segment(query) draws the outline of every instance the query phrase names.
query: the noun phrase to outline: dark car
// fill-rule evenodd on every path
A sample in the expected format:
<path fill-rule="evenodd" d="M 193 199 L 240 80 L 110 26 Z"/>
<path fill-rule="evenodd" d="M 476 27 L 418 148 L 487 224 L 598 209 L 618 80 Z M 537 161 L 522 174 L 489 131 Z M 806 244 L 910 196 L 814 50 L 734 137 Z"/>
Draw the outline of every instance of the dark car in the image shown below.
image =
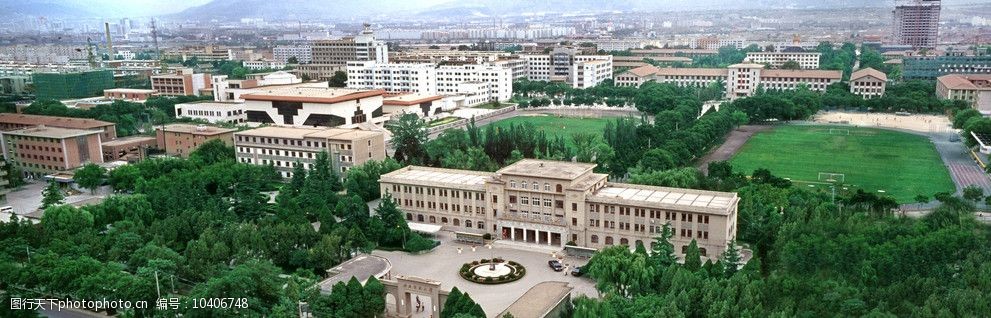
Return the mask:
<path fill-rule="evenodd" d="M 571 275 L 577 277 L 579 277 L 583 275 L 583 270 L 581 266 L 575 266 L 571 271 Z"/>
<path fill-rule="evenodd" d="M 556 260 L 550 260 L 548 263 L 549 267 L 555 271 L 559 271 L 557 272 L 563 271 L 564 267 L 560 261 Z"/>

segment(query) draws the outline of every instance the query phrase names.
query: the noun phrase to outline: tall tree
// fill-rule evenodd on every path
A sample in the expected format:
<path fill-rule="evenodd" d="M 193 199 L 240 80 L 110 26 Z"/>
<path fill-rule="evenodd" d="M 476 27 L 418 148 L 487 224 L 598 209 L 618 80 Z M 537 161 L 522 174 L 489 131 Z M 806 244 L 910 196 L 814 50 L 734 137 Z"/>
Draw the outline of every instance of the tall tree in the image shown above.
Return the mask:
<path fill-rule="evenodd" d="M 689 270 L 695 272 L 699 270 L 702 267 L 700 251 L 698 246 L 696 240 L 693 239 L 687 248 L 684 258 L 684 267 Z"/>
<path fill-rule="evenodd" d="M 78 185 L 86 189 L 90 190 L 91 193 L 95 193 L 95 190 L 103 183 L 106 173 L 106 169 L 93 163 L 89 163 L 75 171 L 73 179 Z"/>
<path fill-rule="evenodd" d="M 424 161 L 425 157 L 424 145 L 427 141 L 428 136 L 425 122 L 420 118 L 414 114 L 404 114 L 396 121 L 386 126 L 393 134 L 392 138 L 390 142 L 395 150 L 394 158 L 397 160 L 404 163 L 420 163 Z"/>
<path fill-rule="evenodd" d="M 730 240 L 727 247 L 727 250 L 721 255 L 720 260 L 724 267 L 724 273 L 727 278 L 730 277 L 738 271 L 738 268 L 741 263 L 741 257 L 737 246 L 736 245 L 735 240 Z"/>
<path fill-rule="evenodd" d="M 53 180 L 49 181 L 49 182 L 47 187 L 43 189 L 42 195 L 43 195 L 41 208 L 46 209 L 51 206 L 60 205 L 64 203 L 64 196 L 61 189 L 57 183 Z"/>
<path fill-rule="evenodd" d="M 328 81 L 329 87 L 347 87 L 347 79 L 348 81 L 347 73 L 343 71 L 336 71 L 332 77 Z"/>
<path fill-rule="evenodd" d="M 668 223 L 666 223 L 662 226 L 660 234 L 654 238 L 654 242 L 651 247 L 651 252 L 650 257 L 653 264 L 662 268 L 666 268 L 676 263 L 677 261 L 677 256 L 675 253 L 675 249 L 670 240 L 673 236 L 673 231 Z"/>

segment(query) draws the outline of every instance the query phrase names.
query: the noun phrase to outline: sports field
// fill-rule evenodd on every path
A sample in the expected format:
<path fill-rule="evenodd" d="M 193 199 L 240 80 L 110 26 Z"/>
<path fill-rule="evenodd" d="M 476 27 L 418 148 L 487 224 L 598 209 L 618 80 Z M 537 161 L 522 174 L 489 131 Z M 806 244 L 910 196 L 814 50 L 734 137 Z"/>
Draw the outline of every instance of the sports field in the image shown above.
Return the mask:
<path fill-rule="evenodd" d="M 597 136 L 602 136 L 605 127 L 607 122 L 614 119 L 610 118 L 590 118 L 568 117 L 561 117 L 554 115 L 539 114 L 532 116 L 519 116 L 498 121 L 491 124 L 500 127 L 507 127 L 512 124 L 518 125 L 529 123 L 539 130 L 545 131 L 549 137 L 560 136 L 564 137 L 570 144 L 570 135 L 577 133 L 590 133 Z"/>
<path fill-rule="evenodd" d="M 931 197 L 936 192 L 955 192 L 955 187 L 948 172 L 931 142 L 926 137 L 899 132 L 866 128 L 825 126 L 779 126 L 774 129 L 758 133 L 751 138 L 731 160 L 736 171 L 749 173 L 758 168 L 767 168 L 775 175 L 791 179 L 796 185 L 830 189 L 827 184 L 832 180 L 843 181 L 845 187 L 860 188 L 870 191 L 881 190 L 892 196 L 901 203 L 913 203 L 915 195 L 924 194 Z"/>

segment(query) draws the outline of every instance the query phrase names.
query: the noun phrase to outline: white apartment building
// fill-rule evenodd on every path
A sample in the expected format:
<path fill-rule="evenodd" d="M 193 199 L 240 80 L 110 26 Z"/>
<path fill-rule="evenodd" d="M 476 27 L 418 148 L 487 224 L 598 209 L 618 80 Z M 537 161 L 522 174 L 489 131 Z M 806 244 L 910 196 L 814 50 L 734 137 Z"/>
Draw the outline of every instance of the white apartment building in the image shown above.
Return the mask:
<path fill-rule="evenodd" d="M 185 103 L 174 105 L 175 114 L 178 119 L 184 117 L 194 119 L 201 119 L 213 124 L 224 123 L 232 123 L 236 124 L 246 122 L 246 117 L 243 103 L 200 101 L 199 102 Z"/>
<path fill-rule="evenodd" d="M 513 70 L 503 66 L 488 64 L 437 65 L 432 63 L 398 64 L 384 64 L 371 61 L 354 61 L 348 63 L 348 87 L 359 89 L 381 89 L 391 93 L 415 93 L 429 95 L 464 95 L 464 105 L 472 105 L 497 100 L 508 100 L 512 95 Z"/>
<path fill-rule="evenodd" d="M 437 68 L 437 89 L 440 94 L 474 96 L 479 99 L 486 99 L 482 102 L 493 101 L 504 101 L 512 98 L 513 73 L 512 69 L 496 65 L 484 64 L 470 64 L 457 66 L 441 66 Z M 472 102 L 465 101 L 467 105 L 477 105 L 477 99 Z"/>
<path fill-rule="evenodd" d="M 286 63 L 275 60 L 255 60 L 253 61 L 243 61 L 243 67 L 254 70 L 271 69 L 282 69 L 286 67 Z"/>
<path fill-rule="evenodd" d="M 821 53 L 815 52 L 748 52 L 744 62 L 746 63 L 767 64 L 774 68 L 781 68 L 787 61 L 796 61 L 802 69 L 818 69 L 820 65 L 820 61 Z"/>
<path fill-rule="evenodd" d="M 623 51 L 633 49 L 641 49 L 645 46 L 641 40 L 633 39 L 606 39 L 600 40 L 589 41 L 594 44 L 598 50 L 607 51 Z"/>
<path fill-rule="evenodd" d="M 300 44 L 298 45 L 280 45 L 273 48 L 273 59 L 286 65 L 291 57 L 295 57 L 300 64 L 312 63 L 312 47 L 308 44 Z"/>
<path fill-rule="evenodd" d="M 856 71 L 851 74 L 850 81 L 850 92 L 866 99 L 880 97 L 884 95 L 886 86 L 887 78 L 886 74 L 872 68 L 865 68 Z"/>
<path fill-rule="evenodd" d="M 400 64 L 396 63 L 377 63 L 373 61 L 352 61 L 347 63 L 347 84 L 348 88 L 369 89 L 382 89 L 389 93 L 416 93 L 434 95 L 438 93 L 436 64 L 430 63 Z"/>
<path fill-rule="evenodd" d="M 612 55 L 578 55 L 576 48 L 556 48 L 547 55 L 524 55 L 520 56 L 526 61 L 527 69 L 527 79 L 537 81 L 565 82 L 575 88 L 586 88 L 595 86 L 603 81 L 612 77 Z"/>

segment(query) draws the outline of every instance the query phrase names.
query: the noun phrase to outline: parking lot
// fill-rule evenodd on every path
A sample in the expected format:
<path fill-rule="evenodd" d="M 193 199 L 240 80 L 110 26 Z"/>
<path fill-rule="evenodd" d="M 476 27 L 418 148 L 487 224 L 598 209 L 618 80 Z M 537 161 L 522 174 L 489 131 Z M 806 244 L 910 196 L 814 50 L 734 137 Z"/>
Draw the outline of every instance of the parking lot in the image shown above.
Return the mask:
<path fill-rule="evenodd" d="M 494 317 L 506 308 L 533 286 L 543 281 L 559 281 L 568 283 L 574 288 L 572 298 L 582 294 L 592 297 L 599 297 L 593 281 L 586 277 L 575 277 L 567 274 L 572 266 L 585 264 L 588 260 L 566 257 L 562 262 L 570 268 L 561 272 L 552 271 L 547 262 L 552 259 L 551 251 L 541 247 L 533 249 L 521 246 L 507 246 L 496 243 L 491 250 L 479 245 L 473 252 L 470 245 L 453 241 L 453 232 L 442 231 L 438 234 L 441 244 L 430 252 L 420 255 L 412 255 L 402 252 L 391 252 L 376 250 L 371 254 L 387 258 L 393 266 L 392 275 L 416 276 L 442 282 L 442 289 L 449 290 L 454 287 L 470 294 L 475 301 L 480 304 L 489 317 Z M 469 282 L 459 276 L 458 271 L 463 264 L 474 260 L 489 259 L 497 257 L 518 262 L 526 267 L 526 275 L 520 280 L 506 284 L 486 285 Z"/>

